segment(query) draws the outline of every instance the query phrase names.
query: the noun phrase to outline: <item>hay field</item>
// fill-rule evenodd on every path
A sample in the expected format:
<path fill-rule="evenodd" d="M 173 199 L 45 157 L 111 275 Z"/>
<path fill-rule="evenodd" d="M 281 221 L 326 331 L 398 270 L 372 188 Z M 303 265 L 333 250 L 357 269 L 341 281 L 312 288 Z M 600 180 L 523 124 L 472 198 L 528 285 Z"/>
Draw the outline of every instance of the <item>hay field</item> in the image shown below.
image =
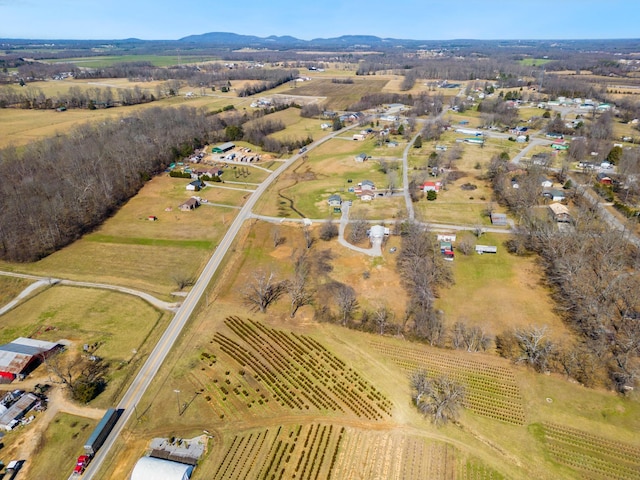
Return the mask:
<path fill-rule="evenodd" d="M 5 276 L 0 276 L 0 307 L 3 306 L 15 298 L 19 293 L 30 285 L 34 281 L 22 278 Z"/>

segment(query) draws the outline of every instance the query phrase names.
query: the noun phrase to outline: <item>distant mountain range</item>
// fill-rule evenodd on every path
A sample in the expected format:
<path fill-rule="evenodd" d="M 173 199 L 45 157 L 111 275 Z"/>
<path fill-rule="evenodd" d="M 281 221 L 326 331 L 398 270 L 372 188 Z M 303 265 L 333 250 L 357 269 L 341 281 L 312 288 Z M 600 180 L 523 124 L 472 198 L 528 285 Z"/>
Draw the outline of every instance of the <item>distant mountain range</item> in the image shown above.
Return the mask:
<path fill-rule="evenodd" d="M 448 43 L 452 42 L 441 42 L 386 38 L 368 35 L 348 35 L 332 38 L 318 38 L 310 40 L 303 40 L 290 36 L 276 36 L 262 37 L 222 32 L 211 32 L 203 34 L 188 36 L 177 40 L 181 43 L 197 45 L 213 45 L 217 46 L 259 48 L 265 49 L 318 48 L 360 48 L 366 50 L 381 48 L 386 49 L 396 47 L 415 48 L 423 44 Z"/>

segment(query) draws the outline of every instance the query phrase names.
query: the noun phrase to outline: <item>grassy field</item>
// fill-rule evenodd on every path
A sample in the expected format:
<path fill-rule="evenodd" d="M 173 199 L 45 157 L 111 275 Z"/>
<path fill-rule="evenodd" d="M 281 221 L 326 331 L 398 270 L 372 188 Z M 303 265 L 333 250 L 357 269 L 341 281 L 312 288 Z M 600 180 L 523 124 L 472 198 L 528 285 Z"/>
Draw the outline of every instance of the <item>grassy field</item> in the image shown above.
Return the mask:
<path fill-rule="evenodd" d="M 123 285 L 143 290 L 168 299 L 171 292 L 177 289 L 175 280 L 177 276 L 188 278 L 196 276 L 223 235 L 226 227 L 235 217 L 237 210 L 223 207 L 203 206 L 191 212 L 178 211 L 177 206 L 191 196 L 184 188 L 188 180 L 159 176 L 146 184 L 142 190 L 99 228 L 70 245 L 37 262 L 29 264 L 2 264 L 6 268 L 45 275 L 58 275 L 66 278 Z M 241 204 L 246 193 L 235 191 L 210 188 L 198 193 L 203 197 L 229 204 Z M 155 223 L 148 220 L 149 215 L 155 215 L 158 219 Z"/>
<path fill-rule="evenodd" d="M 12 300 L 23 290 L 29 286 L 33 282 L 32 280 L 14 277 L 0 276 L 0 306 L 3 306 Z"/>
<path fill-rule="evenodd" d="M 20 146 L 49 137 L 67 133 L 75 127 L 90 122 L 98 122 L 129 115 L 148 108 L 185 105 L 196 108 L 205 108 L 211 111 L 220 109 L 227 105 L 233 104 L 239 107 L 244 104 L 248 105 L 249 99 L 240 99 L 232 95 L 227 97 L 211 96 L 188 98 L 182 95 L 140 105 L 93 110 L 83 109 L 72 109 L 62 112 L 51 110 L 29 110 L 13 108 L 0 109 L 0 130 L 3 134 L 0 138 L 0 148 L 11 145 Z"/>
<path fill-rule="evenodd" d="M 503 244 L 509 236 L 489 233 L 482 235 L 476 242 L 483 245 L 496 245 L 499 252 L 495 255 L 478 255 L 474 253 L 466 257 L 459 252 L 452 264 L 455 280 L 455 284 L 442 290 L 439 298 L 436 302 L 437 308 L 443 310 L 448 324 L 463 320 L 469 324 L 482 327 L 495 334 L 515 328 L 523 328 L 531 325 L 540 326 L 548 326 L 551 334 L 556 338 L 571 336 L 554 310 L 554 304 L 549 289 L 542 282 L 543 274 L 534 257 L 522 257 L 509 254 Z"/>
<path fill-rule="evenodd" d="M 74 343 L 70 348 L 73 352 L 81 351 L 81 345 L 98 343 L 100 347 L 94 352 L 111 364 L 109 383 L 105 392 L 93 402 L 98 406 L 107 406 L 114 402 L 122 387 L 147 352 L 153 347 L 156 338 L 165 326 L 169 316 L 160 312 L 142 300 L 128 295 L 103 290 L 61 286 L 56 286 L 46 290 L 15 308 L 3 316 L 0 338 L 3 344 L 20 336 L 29 337 L 50 341 L 65 339 Z M 35 373 L 46 377 L 46 371 L 42 368 Z M 130 327 L 132 321 L 135 322 L 135 329 Z"/>
<path fill-rule="evenodd" d="M 97 421 L 62 413 L 58 413 L 46 430 L 34 457 L 26 460 L 30 465 L 30 477 L 45 480 L 63 480 L 68 479 L 74 468 L 76 458 L 83 453 L 83 445 L 97 423 Z"/>
<path fill-rule="evenodd" d="M 386 175 L 380 171 L 379 163 L 373 160 L 360 163 L 355 162 L 355 156 L 360 153 L 375 154 L 377 150 L 372 138 L 362 142 L 357 142 L 347 139 L 336 138 L 325 143 L 310 153 L 307 160 L 302 160 L 279 178 L 270 188 L 271 194 L 267 194 L 255 210 L 268 215 L 316 218 L 325 218 L 331 213 L 326 201 L 331 194 L 338 193 L 346 199 L 356 200 L 355 194 L 347 192 L 349 188 L 366 179 L 371 180 L 380 188 L 385 185 Z"/>

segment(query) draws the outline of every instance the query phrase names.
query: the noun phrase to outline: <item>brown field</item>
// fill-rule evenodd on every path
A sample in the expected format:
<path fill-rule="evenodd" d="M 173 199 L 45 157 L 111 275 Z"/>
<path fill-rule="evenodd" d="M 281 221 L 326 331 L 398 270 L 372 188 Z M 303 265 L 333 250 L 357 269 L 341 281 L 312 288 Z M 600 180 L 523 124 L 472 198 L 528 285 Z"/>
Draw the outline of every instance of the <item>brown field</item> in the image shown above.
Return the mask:
<path fill-rule="evenodd" d="M 353 84 L 340 84 L 332 83 L 330 79 L 314 79 L 292 90 L 289 86 L 276 88 L 269 93 L 285 93 L 294 95 L 327 97 L 327 108 L 339 110 L 347 110 L 348 106 L 356 102 L 364 95 L 382 91 L 387 82 L 386 80 L 357 78 L 356 76 Z"/>

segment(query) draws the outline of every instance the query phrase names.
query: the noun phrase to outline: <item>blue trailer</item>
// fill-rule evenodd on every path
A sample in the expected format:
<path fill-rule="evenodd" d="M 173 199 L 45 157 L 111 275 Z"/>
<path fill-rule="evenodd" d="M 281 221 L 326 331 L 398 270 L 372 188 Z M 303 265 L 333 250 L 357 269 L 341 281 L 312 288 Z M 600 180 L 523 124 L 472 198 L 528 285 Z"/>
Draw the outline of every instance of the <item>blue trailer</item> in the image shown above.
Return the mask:
<path fill-rule="evenodd" d="M 103 444 L 106 439 L 120 417 L 124 410 L 122 409 L 117 409 L 109 408 L 86 442 L 84 448 L 87 455 L 94 456 L 95 454 Z"/>

